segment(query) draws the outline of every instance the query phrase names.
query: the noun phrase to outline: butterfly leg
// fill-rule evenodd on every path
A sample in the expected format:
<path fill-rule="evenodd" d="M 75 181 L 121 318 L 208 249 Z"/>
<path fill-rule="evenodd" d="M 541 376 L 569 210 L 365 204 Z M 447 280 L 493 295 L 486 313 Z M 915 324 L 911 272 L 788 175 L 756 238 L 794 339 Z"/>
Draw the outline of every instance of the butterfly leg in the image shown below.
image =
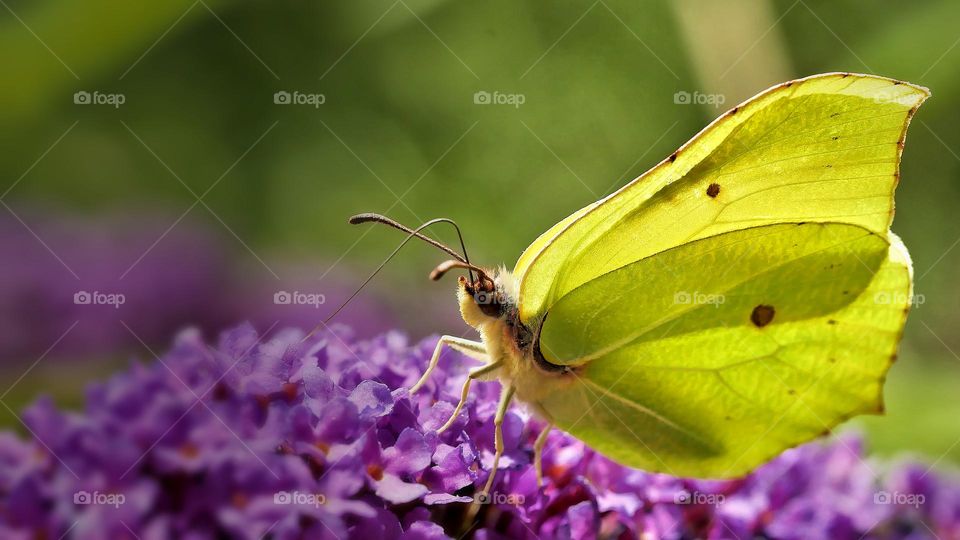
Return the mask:
<path fill-rule="evenodd" d="M 495 451 L 493 464 L 485 486 L 481 494 L 488 497 L 493 484 L 498 468 L 500 458 L 504 451 L 504 445 L 502 429 L 502 425 L 507 411 L 514 394 L 515 390 L 513 386 L 507 386 L 502 390 L 499 403 L 494 422 L 495 428 Z"/>
<path fill-rule="evenodd" d="M 439 339 L 433 354 L 427 368 L 419 380 L 410 390 L 411 394 L 417 392 L 426 382 L 432 372 L 436 367 L 439 361 L 444 346 L 448 346 L 472 358 L 486 361 L 486 349 L 483 343 L 473 341 L 448 335 L 444 335 Z"/>
<path fill-rule="evenodd" d="M 536 439 L 534 445 L 534 462 L 537 478 L 537 485 L 539 489 L 543 484 L 542 463 L 542 457 L 543 449 L 547 441 L 548 436 L 553 428 L 553 424 L 548 424 L 540 433 Z"/>
<path fill-rule="evenodd" d="M 452 414 L 446 423 L 437 430 L 437 433 L 441 433 L 452 426 L 464 406 L 468 396 L 469 390 L 472 380 L 479 378 L 494 371 L 502 366 L 502 361 L 498 361 L 471 371 L 468 375 L 462 387 L 460 400 Z"/>

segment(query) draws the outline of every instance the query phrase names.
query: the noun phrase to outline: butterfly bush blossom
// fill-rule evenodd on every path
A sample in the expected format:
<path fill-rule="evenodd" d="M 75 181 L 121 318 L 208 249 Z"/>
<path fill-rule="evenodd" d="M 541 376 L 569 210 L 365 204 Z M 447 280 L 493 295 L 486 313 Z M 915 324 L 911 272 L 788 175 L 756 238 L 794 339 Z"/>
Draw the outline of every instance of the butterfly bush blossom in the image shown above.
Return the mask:
<path fill-rule="evenodd" d="M 412 397 L 407 391 L 425 367 L 437 339 L 411 345 L 401 333 L 389 333 L 368 341 L 355 341 L 343 326 L 304 340 L 301 330 L 284 330 L 264 339 L 248 324 L 224 333 L 213 348 L 195 330 L 181 333 L 168 353 L 150 363 L 138 363 L 89 389 L 84 412 L 65 412 L 43 398 L 21 414 L 29 437 L 0 433 L 0 538 L 275 538 L 359 538 L 425 540 L 467 536 L 484 539 L 517 538 L 960 538 L 960 490 L 952 480 L 911 462 L 895 465 L 866 461 L 858 437 L 847 436 L 790 450 L 745 478 L 731 481 L 694 481 L 617 466 L 560 431 L 550 434 L 544 456 L 545 486 L 538 490 L 532 464 L 532 443 L 543 426 L 516 407 L 507 414 L 504 427 L 506 450 L 494 488 L 485 498 L 475 488 L 486 480 L 493 457 L 493 423 L 499 383 L 478 383 L 451 430 L 435 433 L 451 414 L 465 374 L 476 362 L 449 351 L 425 388 Z"/>

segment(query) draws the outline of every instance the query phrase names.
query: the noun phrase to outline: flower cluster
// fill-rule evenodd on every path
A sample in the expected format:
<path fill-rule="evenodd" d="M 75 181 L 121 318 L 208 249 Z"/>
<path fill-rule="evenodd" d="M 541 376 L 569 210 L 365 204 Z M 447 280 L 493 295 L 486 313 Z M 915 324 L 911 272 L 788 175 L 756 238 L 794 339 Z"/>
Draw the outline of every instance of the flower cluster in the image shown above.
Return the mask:
<path fill-rule="evenodd" d="M 413 346 L 398 332 L 359 342 L 342 326 L 305 340 L 299 330 L 283 330 L 263 340 L 249 324 L 223 333 L 216 347 L 208 346 L 197 331 L 182 332 L 166 355 L 149 364 L 138 364 L 89 389 L 85 412 L 63 412 L 43 398 L 21 415 L 31 437 L 0 434 L 0 537 L 7 538 L 324 538 L 434 539 L 472 535 L 477 538 L 960 538 L 960 489 L 956 483 L 917 464 L 886 465 L 866 461 L 856 436 L 790 450 L 742 480 L 706 482 L 650 474 L 616 465 L 560 431 L 550 434 L 544 456 L 545 485 L 538 489 L 532 465 L 532 443 L 543 426 L 516 407 L 507 416 L 504 427 L 506 451 L 492 492 L 479 498 L 477 488 L 486 480 L 493 455 L 493 423 L 499 386 L 496 382 L 476 384 L 467 406 L 451 428 L 439 435 L 435 431 L 451 414 L 470 360 L 448 351 L 426 387 L 412 397 L 407 390 L 419 377 L 437 340 L 431 338 Z"/>

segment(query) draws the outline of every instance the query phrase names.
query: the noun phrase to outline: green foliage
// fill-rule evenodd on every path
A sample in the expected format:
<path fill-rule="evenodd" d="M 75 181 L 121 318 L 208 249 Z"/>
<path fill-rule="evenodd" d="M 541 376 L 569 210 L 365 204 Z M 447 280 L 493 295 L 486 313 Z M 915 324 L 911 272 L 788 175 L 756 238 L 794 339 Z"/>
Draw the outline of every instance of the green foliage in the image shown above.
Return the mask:
<path fill-rule="evenodd" d="M 534 2 L 377 1 L 306 3 L 291 0 L 193 3 L 180 0 L 135 3 L 46 1 L 8 3 L 0 34 L 5 83 L 0 90 L 0 168 L 8 184 L 30 171 L 3 200 L 14 208 L 42 207 L 90 213 L 163 207 L 175 219 L 196 200 L 172 173 L 198 194 L 213 186 L 204 199 L 218 218 L 199 205 L 191 213 L 219 229 L 222 221 L 266 260 L 286 257 L 312 261 L 319 274 L 346 252 L 345 264 L 364 270 L 381 259 L 398 238 L 374 232 L 368 236 L 344 223 L 348 214 L 368 210 L 387 212 L 406 223 L 446 214 L 462 223 L 473 259 L 485 264 L 512 263 L 525 246 L 562 217 L 612 191 L 668 155 L 724 108 L 674 105 L 674 93 L 717 90 L 699 79 L 687 37 L 670 2 L 569 1 L 545 5 Z M 960 5 L 949 0 L 873 5 L 858 2 L 772 1 L 772 20 L 757 23 L 770 33 L 745 34 L 727 78 L 764 77 L 766 67 L 756 56 L 782 40 L 793 77 L 834 70 L 884 74 L 931 87 L 934 97 L 917 118 L 904 155 L 895 226 L 914 256 L 917 292 L 926 299 L 910 316 L 902 362 L 923 366 L 960 349 L 956 311 L 960 296 L 955 278 L 960 249 L 951 249 L 960 231 L 955 209 L 960 198 L 960 123 L 960 54 L 955 27 Z M 449 291 L 421 279 L 436 255 L 419 247 L 398 259 L 399 267 L 381 277 L 397 292 L 398 304 Z M 127 102 L 119 108 L 76 106 L 71 97 L 78 90 L 124 93 Z M 275 105 L 272 94 L 280 90 L 323 93 L 327 102 L 319 108 Z M 727 37 L 734 21 L 752 18 L 748 3 L 712 25 L 717 35 L 697 36 L 709 43 Z M 523 106 L 476 105 L 473 98 L 478 91 L 525 95 Z M 891 411 L 889 438 L 907 446 L 912 423 Z M 235 245 L 238 262 L 270 278 L 239 243 Z M 954 440 L 945 432 L 929 451 L 945 451 Z M 79 120 L 48 156 L 33 165 L 48 147 Z M 749 95 L 730 95 L 727 106 Z M 419 329 L 441 328 L 428 320 Z"/>

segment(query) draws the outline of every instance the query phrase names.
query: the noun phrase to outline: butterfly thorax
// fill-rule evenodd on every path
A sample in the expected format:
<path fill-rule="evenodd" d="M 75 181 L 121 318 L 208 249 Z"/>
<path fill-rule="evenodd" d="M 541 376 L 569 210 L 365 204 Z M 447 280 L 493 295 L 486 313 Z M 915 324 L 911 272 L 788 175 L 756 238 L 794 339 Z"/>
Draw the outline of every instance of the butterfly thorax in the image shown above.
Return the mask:
<path fill-rule="evenodd" d="M 504 369 L 498 370 L 498 377 L 505 382 L 512 382 L 517 390 L 517 397 L 535 407 L 540 398 L 557 384 L 566 385 L 571 378 L 568 367 L 552 364 L 545 359 L 540 349 L 539 332 L 544 317 L 525 323 L 519 317 L 518 284 L 511 272 L 501 268 L 491 273 L 493 279 L 492 283 L 479 280 L 472 282 L 463 277 L 459 282 L 458 297 L 462 318 L 479 331 L 486 347 L 490 362 L 502 361 Z"/>

